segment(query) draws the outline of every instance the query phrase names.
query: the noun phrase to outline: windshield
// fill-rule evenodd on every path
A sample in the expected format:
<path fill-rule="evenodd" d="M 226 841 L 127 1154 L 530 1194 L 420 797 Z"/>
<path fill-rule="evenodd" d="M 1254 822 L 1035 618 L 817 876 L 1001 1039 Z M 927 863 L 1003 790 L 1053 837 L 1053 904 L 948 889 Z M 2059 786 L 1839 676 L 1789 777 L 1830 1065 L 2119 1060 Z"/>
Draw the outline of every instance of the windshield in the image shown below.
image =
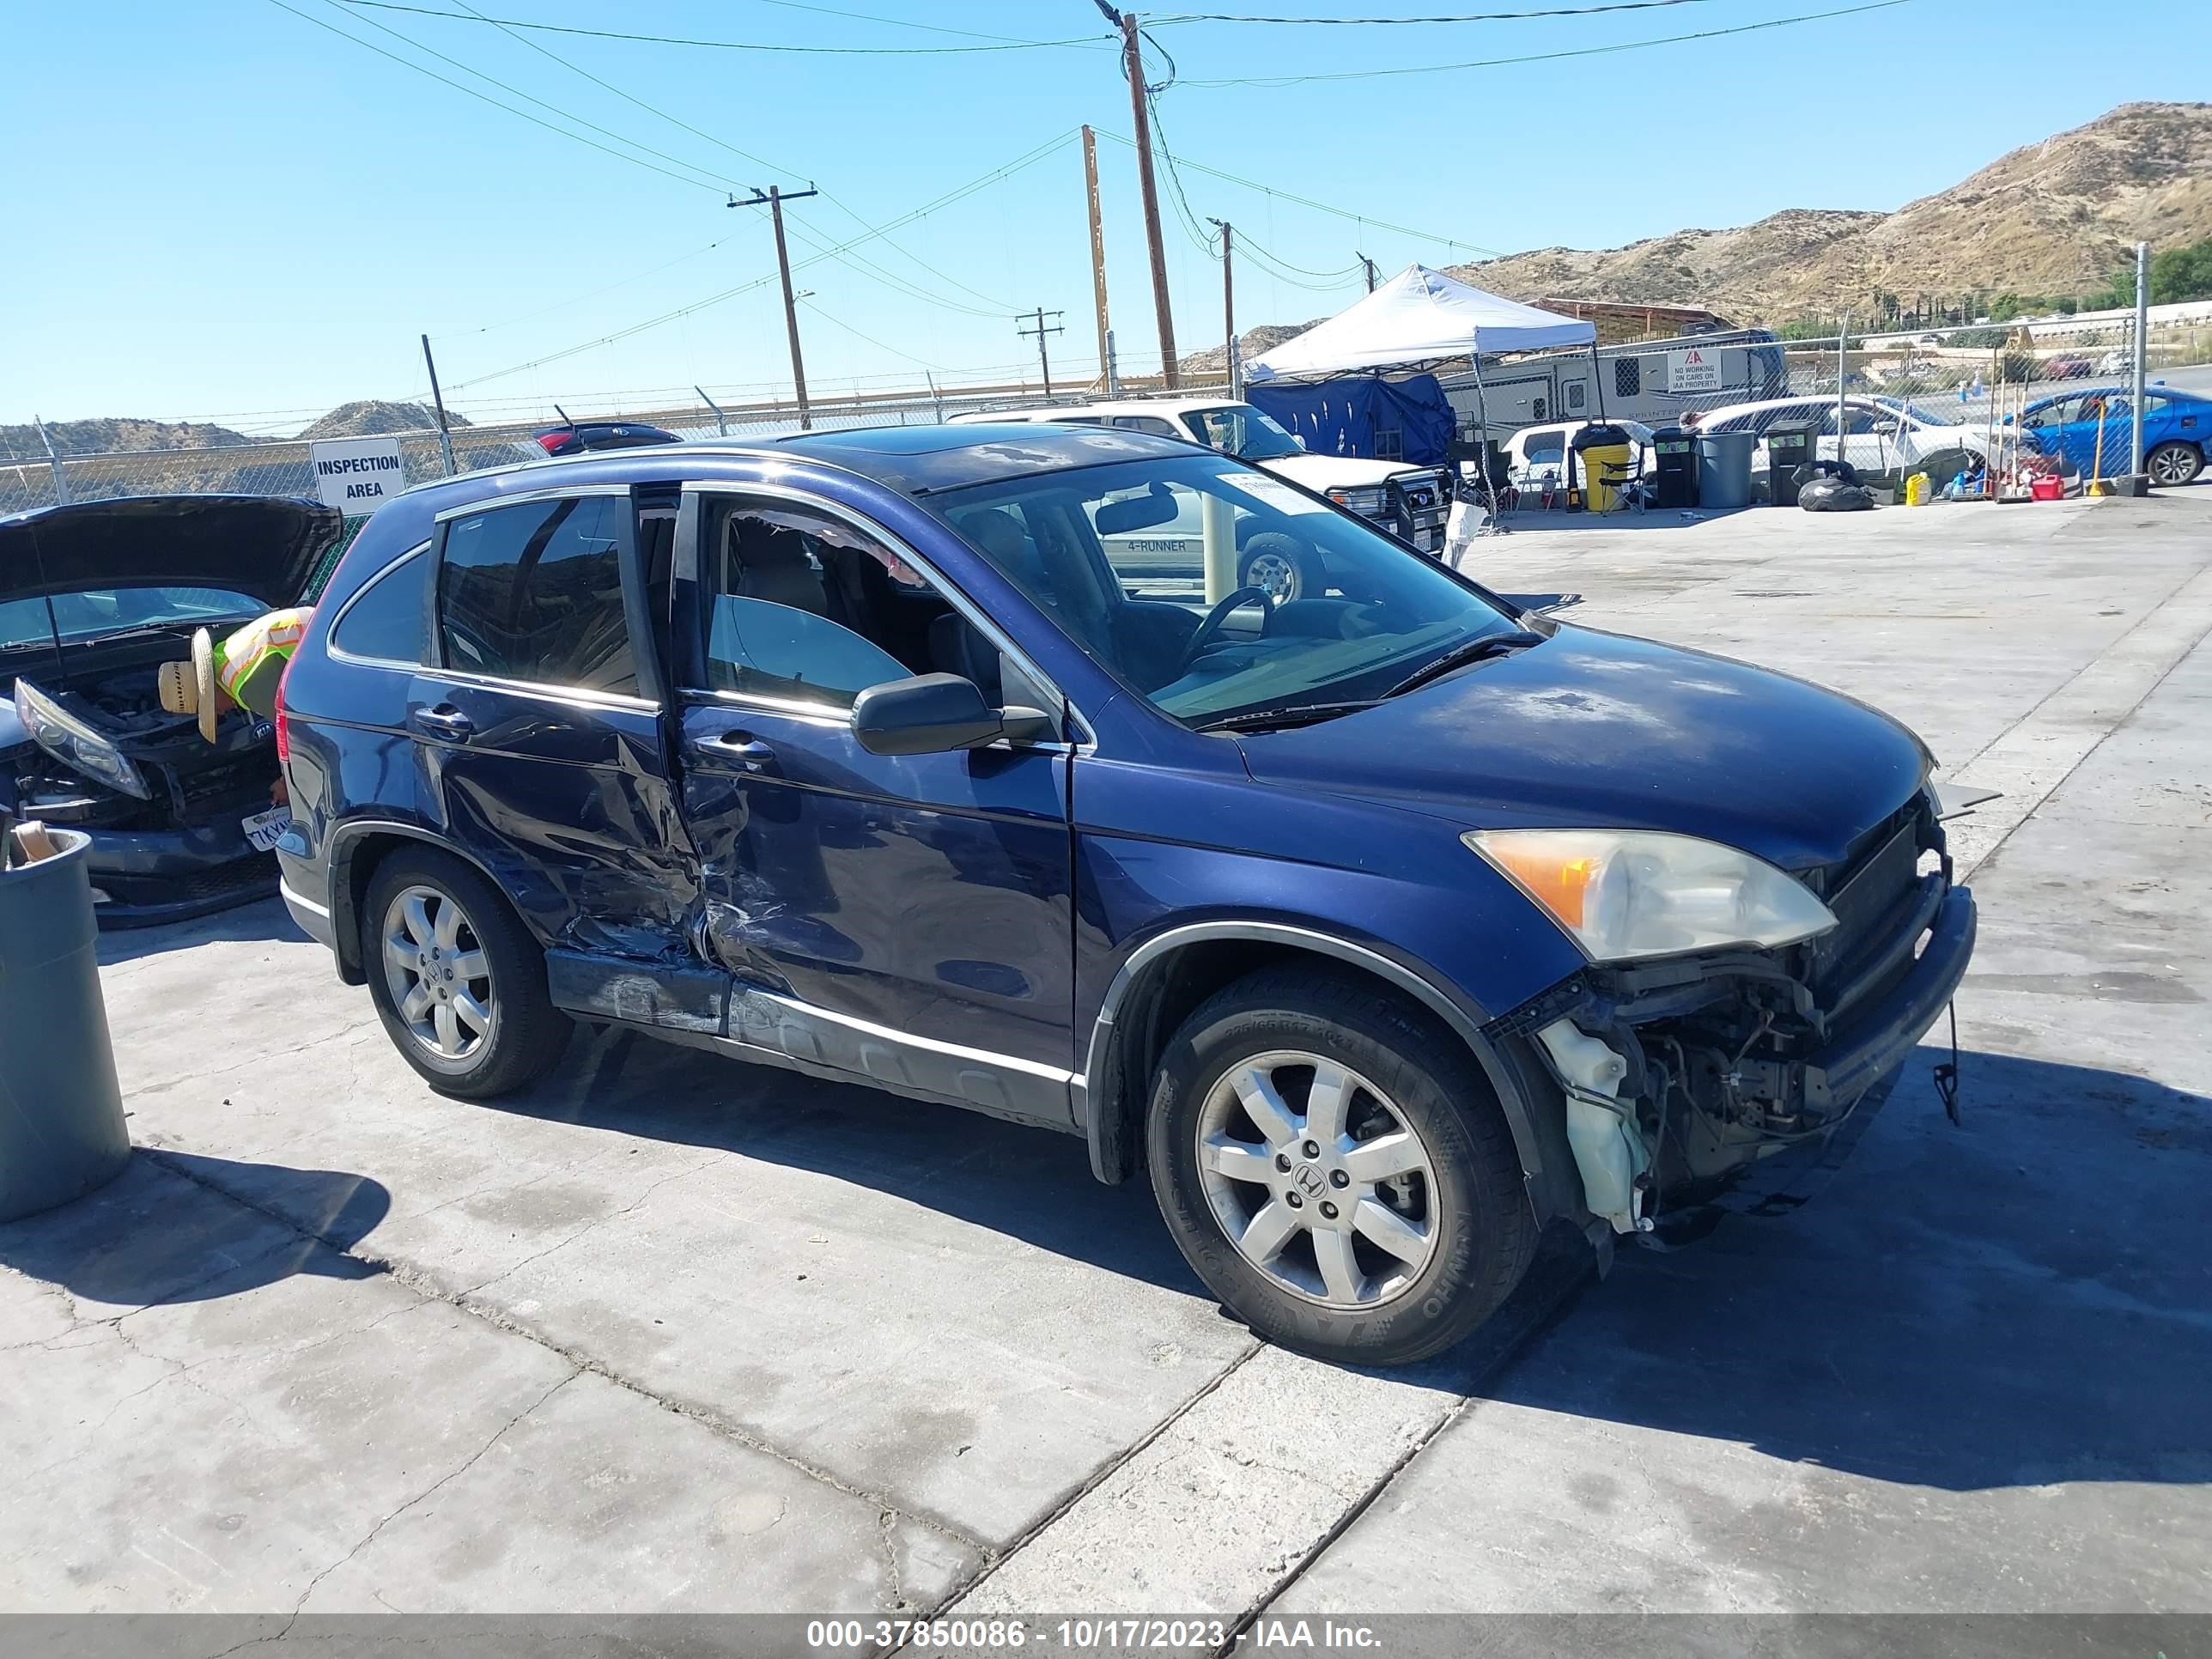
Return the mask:
<path fill-rule="evenodd" d="M 1515 631 L 1510 617 L 1435 563 L 1276 477 L 1207 453 L 1079 469 L 933 495 L 927 504 L 1020 587 L 1085 652 L 1166 714 L 1192 725 L 1249 712 L 1379 696 L 1417 670 L 1476 637 Z"/>
<path fill-rule="evenodd" d="M 1933 427 L 1945 424 L 1943 420 L 1902 399 L 1888 397 L 1876 397 L 1871 400 L 1882 409 L 1896 414 L 1921 426 Z"/>
<path fill-rule="evenodd" d="M 1285 458 L 1304 453 L 1291 434 L 1262 411 L 1249 404 L 1230 404 L 1213 408 L 1186 411 L 1181 418 L 1199 441 L 1218 452 L 1251 461 Z"/>
<path fill-rule="evenodd" d="M 51 601 L 41 596 L 0 601 L 0 651 L 82 641 L 149 626 L 197 625 L 234 617 L 249 620 L 267 608 L 251 597 L 228 590 L 194 586 L 148 586 L 91 590 L 52 595 Z"/>

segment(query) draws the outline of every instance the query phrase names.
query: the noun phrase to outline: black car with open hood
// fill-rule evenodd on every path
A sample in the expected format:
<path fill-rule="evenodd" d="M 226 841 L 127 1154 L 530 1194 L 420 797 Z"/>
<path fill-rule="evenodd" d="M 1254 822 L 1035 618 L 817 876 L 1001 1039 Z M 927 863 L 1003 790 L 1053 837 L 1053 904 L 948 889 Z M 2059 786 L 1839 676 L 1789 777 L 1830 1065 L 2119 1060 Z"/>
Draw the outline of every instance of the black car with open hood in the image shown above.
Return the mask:
<path fill-rule="evenodd" d="M 0 805 L 22 816 L 88 832 L 93 881 L 103 925 L 141 925 L 198 915 L 275 890 L 276 871 L 269 847 L 287 816 L 271 798 L 280 772 L 270 724 L 234 708 L 220 721 L 212 745 L 201 737 L 192 716 L 164 712 L 155 686 L 161 664 L 187 659 L 196 629 L 221 635 L 266 611 L 299 602 L 319 563 L 343 531 L 340 514 L 312 501 L 276 497 L 202 495 L 131 498 L 70 504 L 0 518 Z"/>

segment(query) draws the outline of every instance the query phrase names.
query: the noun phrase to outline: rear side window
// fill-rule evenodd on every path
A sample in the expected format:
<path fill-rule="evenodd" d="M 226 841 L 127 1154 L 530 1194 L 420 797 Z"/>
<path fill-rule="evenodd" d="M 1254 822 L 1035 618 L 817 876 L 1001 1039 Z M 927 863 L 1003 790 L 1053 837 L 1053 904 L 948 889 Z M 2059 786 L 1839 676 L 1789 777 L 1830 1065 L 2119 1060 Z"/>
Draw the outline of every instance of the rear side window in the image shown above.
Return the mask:
<path fill-rule="evenodd" d="M 439 626 L 445 666 L 473 672 L 566 688 L 635 694 L 638 685 L 621 588 L 619 539 L 629 502 L 618 496 L 597 495 L 494 507 L 448 520 L 438 579 Z"/>
<path fill-rule="evenodd" d="M 427 546 L 414 550 L 376 575 L 344 607 L 331 634 L 331 647 L 352 656 L 411 665 L 422 663 L 425 629 L 426 584 L 430 566 Z"/>

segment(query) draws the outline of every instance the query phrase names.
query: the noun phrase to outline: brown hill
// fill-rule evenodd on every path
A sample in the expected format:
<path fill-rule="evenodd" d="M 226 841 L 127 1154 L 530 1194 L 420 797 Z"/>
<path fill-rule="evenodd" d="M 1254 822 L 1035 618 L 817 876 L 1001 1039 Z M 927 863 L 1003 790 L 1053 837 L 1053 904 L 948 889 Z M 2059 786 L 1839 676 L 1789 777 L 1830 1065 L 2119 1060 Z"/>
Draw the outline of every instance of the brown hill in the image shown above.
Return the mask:
<path fill-rule="evenodd" d="M 56 451 L 66 456 L 100 453 L 196 449 L 246 444 L 253 441 L 235 431 L 210 423 L 173 422 L 133 417 L 104 417 L 46 422 L 46 432 Z M 0 454 L 44 460 L 47 455 L 35 425 L 0 425 Z"/>
<path fill-rule="evenodd" d="M 2059 295 L 2099 289 L 2142 239 L 2166 246 L 2212 235 L 2212 171 L 2201 164 L 2212 144 L 2212 103 L 2139 103 L 2123 106 L 2087 125 L 2011 152 L 1952 187 L 1888 213 L 1790 210 L 1736 229 L 1690 229 L 1602 252 L 1552 248 L 1452 268 L 1450 274 L 1518 299 L 1559 298 L 1703 305 L 1748 323 L 1871 311 L 1876 293 L 1954 295 L 1973 289 Z"/>
<path fill-rule="evenodd" d="M 434 410 L 420 404 L 371 399 L 349 402 L 331 410 L 297 434 L 303 441 L 434 430 L 437 424 Z M 470 424 L 464 416 L 449 412 L 448 424 L 455 429 Z"/>

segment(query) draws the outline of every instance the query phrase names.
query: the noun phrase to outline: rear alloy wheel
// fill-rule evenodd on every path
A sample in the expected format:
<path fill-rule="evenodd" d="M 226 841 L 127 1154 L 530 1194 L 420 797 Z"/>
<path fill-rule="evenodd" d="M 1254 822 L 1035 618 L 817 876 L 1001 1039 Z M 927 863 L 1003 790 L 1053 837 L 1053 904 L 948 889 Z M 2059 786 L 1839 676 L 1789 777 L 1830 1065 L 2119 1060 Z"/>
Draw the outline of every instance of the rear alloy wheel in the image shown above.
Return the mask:
<path fill-rule="evenodd" d="M 2203 466 L 2203 456 L 2196 447 L 2187 443 L 2175 441 L 2160 444 L 2150 451 L 2145 459 L 2146 471 L 2153 484 L 2172 487 L 2185 485 L 2194 481 Z"/>
<path fill-rule="evenodd" d="M 505 1093 L 537 1079 L 560 1057 L 572 1027 L 546 994 L 543 955 L 501 896 L 476 871 L 442 851 L 410 848 L 386 859 L 371 881 L 362 915 L 362 952 L 374 1002 L 396 1047 L 415 1069 L 441 1091 L 477 1099 Z"/>
<path fill-rule="evenodd" d="M 1357 1363 L 1404 1364 L 1428 1357 L 1466 1335 L 1511 1291 L 1533 1255 L 1537 1232 L 1510 1132 L 1473 1057 L 1451 1033 L 1380 986 L 1322 969 L 1266 969 L 1222 990 L 1190 1016 L 1164 1055 L 1147 1122 L 1148 1161 L 1164 1218 L 1192 1267 L 1231 1310 L 1265 1338 L 1320 1357 Z"/>
<path fill-rule="evenodd" d="M 490 1040 L 497 1002 L 489 959 L 473 926 L 458 902 L 434 888 L 416 884 L 393 895 L 384 921 L 382 957 L 387 987 L 398 1015 L 415 1041 L 445 1060 L 466 1061 Z"/>

